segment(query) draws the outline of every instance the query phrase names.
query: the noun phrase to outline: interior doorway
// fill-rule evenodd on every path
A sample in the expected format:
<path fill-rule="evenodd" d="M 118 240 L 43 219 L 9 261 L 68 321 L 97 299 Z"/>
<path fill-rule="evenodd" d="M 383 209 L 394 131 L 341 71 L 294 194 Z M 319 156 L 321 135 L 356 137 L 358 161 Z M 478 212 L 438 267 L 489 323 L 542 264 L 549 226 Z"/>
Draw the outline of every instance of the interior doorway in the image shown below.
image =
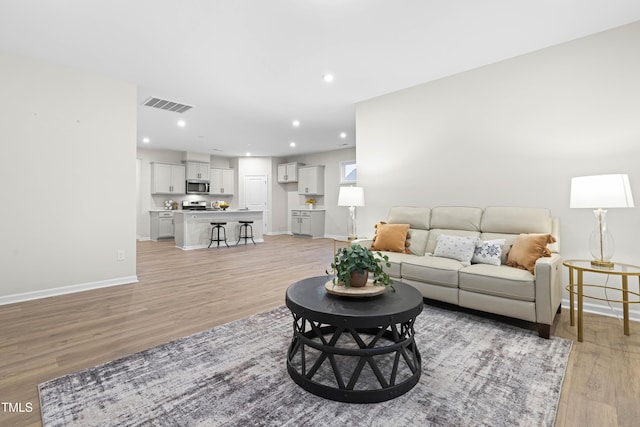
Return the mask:
<path fill-rule="evenodd" d="M 244 175 L 244 206 L 251 210 L 263 210 L 263 234 L 267 234 L 267 220 L 268 216 L 267 193 L 268 188 L 267 177 L 266 175 Z"/>

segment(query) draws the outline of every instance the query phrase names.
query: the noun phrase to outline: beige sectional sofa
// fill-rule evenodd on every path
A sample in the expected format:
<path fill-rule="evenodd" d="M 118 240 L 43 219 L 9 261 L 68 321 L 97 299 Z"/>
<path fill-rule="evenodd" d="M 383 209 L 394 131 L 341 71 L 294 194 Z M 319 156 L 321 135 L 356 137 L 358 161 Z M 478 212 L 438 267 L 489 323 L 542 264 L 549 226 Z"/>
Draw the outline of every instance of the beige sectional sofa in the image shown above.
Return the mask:
<path fill-rule="evenodd" d="M 386 220 L 387 224 L 409 224 L 408 253 L 382 251 L 390 258 L 391 266 L 388 271 L 391 276 L 415 287 L 427 298 L 536 323 L 540 337 L 549 338 L 551 324 L 560 307 L 562 295 L 561 267 L 562 263 L 557 242 L 549 245 L 551 256 L 538 258 L 533 269 L 533 274 L 528 270 L 506 266 L 511 246 L 521 233 L 534 233 L 549 234 L 558 239 L 559 222 L 547 209 L 512 207 L 488 207 L 483 209 L 475 207 L 392 207 Z M 505 239 L 499 266 L 481 263 L 467 263 L 454 259 L 434 255 L 440 235 L 451 236 L 473 236 L 483 241 Z M 361 245 L 370 247 L 373 240 L 358 240 Z"/>

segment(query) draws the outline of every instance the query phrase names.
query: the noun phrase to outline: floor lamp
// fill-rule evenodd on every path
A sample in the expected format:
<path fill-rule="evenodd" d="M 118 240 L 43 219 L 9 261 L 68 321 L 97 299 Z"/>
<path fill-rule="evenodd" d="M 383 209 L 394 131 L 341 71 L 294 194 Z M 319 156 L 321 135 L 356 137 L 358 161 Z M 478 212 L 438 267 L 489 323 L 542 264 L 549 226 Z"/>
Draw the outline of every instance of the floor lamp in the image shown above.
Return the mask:
<path fill-rule="evenodd" d="M 348 240 L 353 240 L 357 239 L 355 209 L 358 206 L 364 206 L 364 193 L 362 187 L 340 187 L 338 201 L 338 206 L 349 206 L 349 215 L 350 219 L 349 221 Z"/>
<path fill-rule="evenodd" d="M 585 176 L 571 178 L 570 208 L 592 208 L 596 219 L 590 240 L 590 248 L 593 259 L 590 264 L 595 267 L 611 268 L 615 265 L 611 260 L 615 249 L 613 238 L 606 225 L 606 208 L 629 208 L 634 206 L 628 175 L 624 174 L 612 174 L 608 175 Z"/>

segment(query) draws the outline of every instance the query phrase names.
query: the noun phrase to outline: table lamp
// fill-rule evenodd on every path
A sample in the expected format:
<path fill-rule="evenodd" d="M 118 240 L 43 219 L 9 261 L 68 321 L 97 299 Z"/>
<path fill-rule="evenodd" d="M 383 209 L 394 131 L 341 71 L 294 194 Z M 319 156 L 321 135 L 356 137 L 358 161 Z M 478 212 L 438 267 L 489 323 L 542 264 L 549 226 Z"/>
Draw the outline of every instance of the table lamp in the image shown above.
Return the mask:
<path fill-rule="evenodd" d="M 615 265 L 611 261 L 615 249 L 613 238 L 606 225 L 606 208 L 625 208 L 634 207 L 633 199 L 627 174 L 611 174 L 607 175 L 600 175 L 576 177 L 571 179 L 570 208 L 589 208 L 594 209 L 594 214 L 596 219 L 594 228 L 590 240 L 590 248 L 593 259 L 590 264 L 595 267 L 611 268 Z"/>
<path fill-rule="evenodd" d="M 353 240 L 357 238 L 355 216 L 355 208 L 358 206 L 364 206 L 364 195 L 363 188 L 351 186 L 352 187 L 340 187 L 338 201 L 338 206 L 348 206 L 349 210 L 350 222 L 349 220 L 348 240 Z"/>

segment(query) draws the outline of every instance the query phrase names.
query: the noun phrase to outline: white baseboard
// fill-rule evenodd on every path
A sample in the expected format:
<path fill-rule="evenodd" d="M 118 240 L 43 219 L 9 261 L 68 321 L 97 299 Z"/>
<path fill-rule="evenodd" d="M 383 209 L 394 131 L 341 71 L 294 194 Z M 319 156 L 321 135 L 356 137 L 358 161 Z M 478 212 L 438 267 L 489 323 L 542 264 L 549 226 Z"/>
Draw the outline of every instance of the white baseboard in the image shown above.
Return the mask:
<path fill-rule="evenodd" d="M 584 302 L 583 305 L 583 311 L 589 313 L 601 315 L 609 317 L 617 318 L 622 320 L 623 318 L 622 308 L 615 306 L 610 307 L 607 305 Z M 640 322 L 640 312 L 634 310 L 630 310 L 629 315 L 629 319 L 632 321 Z M 563 299 L 561 304 L 562 308 L 568 309 L 570 308 L 569 299 Z M 573 308 L 577 309 L 577 302 Z M 636 304 L 630 305 L 632 306 Z"/>
<path fill-rule="evenodd" d="M 213 245 L 209 248 L 209 244 L 205 244 L 201 245 L 194 245 L 182 247 L 176 245 L 176 248 L 181 249 L 186 251 L 200 249 L 217 249 L 218 247 L 217 245 Z M 240 243 L 232 241 L 228 241 L 227 244 L 231 247 L 238 246 L 242 246 L 246 244 L 244 242 Z M 264 239 L 255 238 L 255 243 L 264 243 Z M 225 248 L 224 242 L 220 242 L 220 248 Z M 252 245 L 252 242 L 247 243 Z"/>
<path fill-rule="evenodd" d="M 129 284 L 138 282 L 137 276 L 131 276 L 81 284 L 73 285 L 50 289 L 30 292 L 6 296 L 0 297 L 0 305 L 4 305 L 27 301 L 50 297 L 62 295 L 96 289 L 114 286 Z"/>
<path fill-rule="evenodd" d="M 339 235 L 325 234 L 325 236 L 323 237 L 330 239 L 344 239 L 345 237 L 344 235 L 340 236 Z"/>

